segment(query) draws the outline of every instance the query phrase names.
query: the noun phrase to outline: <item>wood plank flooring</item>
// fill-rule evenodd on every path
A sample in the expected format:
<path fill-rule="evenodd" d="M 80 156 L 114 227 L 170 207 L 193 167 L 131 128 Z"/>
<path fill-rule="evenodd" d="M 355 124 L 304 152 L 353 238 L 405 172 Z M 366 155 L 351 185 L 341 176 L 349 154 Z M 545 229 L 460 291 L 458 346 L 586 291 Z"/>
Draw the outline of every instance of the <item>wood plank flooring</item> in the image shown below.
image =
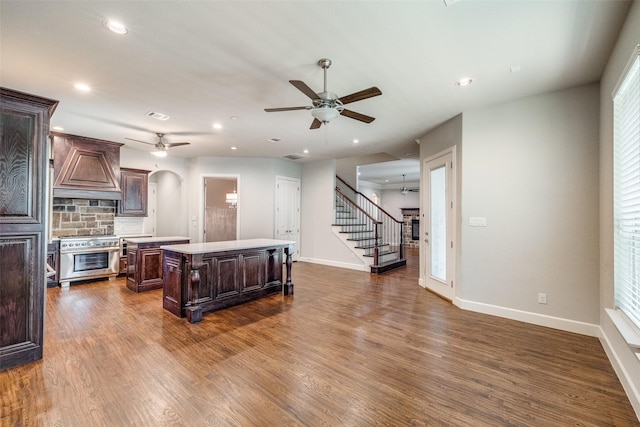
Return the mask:
<path fill-rule="evenodd" d="M 123 279 L 47 289 L 44 360 L 0 373 L 0 426 L 377 426 L 640 426 L 636 416 L 597 339 L 461 310 L 417 286 L 417 260 L 414 253 L 406 269 L 378 276 L 367 273 L 299 262 L 293 265 L 294 297 L 273 295 L 259 301 L 205 315 L 202 323 L 192 325 L 161 309 L 161 289 L 139 294 L 127 290 Z"/>

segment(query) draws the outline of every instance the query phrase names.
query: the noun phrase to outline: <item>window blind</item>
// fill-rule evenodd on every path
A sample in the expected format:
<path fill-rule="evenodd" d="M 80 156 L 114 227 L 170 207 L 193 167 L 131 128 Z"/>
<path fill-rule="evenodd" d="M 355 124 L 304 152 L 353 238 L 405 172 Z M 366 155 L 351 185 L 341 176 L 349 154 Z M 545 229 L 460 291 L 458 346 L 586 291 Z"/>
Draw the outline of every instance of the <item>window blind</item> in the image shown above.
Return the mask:
<path fill-rule="evenodd" d="M 637 52 L 614 96 L 614 273 L 615 305 L 640 329 L 640 58 Z"/>

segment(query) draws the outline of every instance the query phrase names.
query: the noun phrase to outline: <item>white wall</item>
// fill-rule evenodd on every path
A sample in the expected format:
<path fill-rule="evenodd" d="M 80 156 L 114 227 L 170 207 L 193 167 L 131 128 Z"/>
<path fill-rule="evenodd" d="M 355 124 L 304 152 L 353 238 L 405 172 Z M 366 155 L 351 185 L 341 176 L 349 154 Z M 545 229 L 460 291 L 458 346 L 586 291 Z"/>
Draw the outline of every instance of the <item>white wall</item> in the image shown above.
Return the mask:
<path fill-rule="evenodd" d="M 266 238 L 273 238 L 275 234 L 275 194 L 276 176 L 284 176 L 300 179 L 301 175 L 301 165 L 291 161 L 271 158 L 215 157 L 200 157 L 191 160 L 191 164 L 189 180 L 189 229 L 190 237 L 198 242 L 202 242 L 203 218 L 203 180 L 205 176 L 238 176 L 238 202 L 237 207 L 239 219 L 239 228 L 238 233 L 239 239 Z"/>
<path fill-rule="evenodd" d="M 603 309 L 614 307 L 613 267 L 613 112 L 612 93 L 626 66 L 636 46 L 640 41 L 640 3 L 636 1 L 631 7 L 627 19 L 601 79 L 600 92 L 600 149 L 599 153 L 600 167 L 600 207 L 599 211 L 600 217 L 599 227 L 600 233 L 600 256 L 599 260 L 600 298 L 599 314 L 602 331 L 601 341 L 627 393 L 636 412 L 640 418 L 640 362 L 626 344 Z"/>
<path fill-rule="evenodd" d="M 352 251 L 343 244 L 333 233 L 331 227 L 333 222 L 334 210 L 336 164 L 334 160 L 317 161 L 303 164 L 301 187 L 301 243 L 300 260 L 347 268 L 362 269 L 363 264 Z"/>
<path fill-rule="evenodd" d="M 153 173 L 150 177 L 150 182 L 155 182 L 157 186 L 156 230 L 155 234 L 158 236 L 185 236 L 187 232 L 187 209 L 183 202 L 184 198 L 185 184 L 184 179 L 172 171 L 163 170 Z"/>

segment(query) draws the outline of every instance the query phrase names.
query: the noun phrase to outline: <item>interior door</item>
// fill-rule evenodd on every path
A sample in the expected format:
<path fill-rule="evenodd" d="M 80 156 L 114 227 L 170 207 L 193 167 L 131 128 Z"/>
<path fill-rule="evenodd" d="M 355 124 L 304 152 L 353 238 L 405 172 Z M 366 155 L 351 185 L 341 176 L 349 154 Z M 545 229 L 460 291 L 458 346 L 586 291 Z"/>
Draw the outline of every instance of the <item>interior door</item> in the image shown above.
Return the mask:
<path fill-rule="evenodd" d="M 205 219 L 203 232 L 204 242 L 209 242 L 237 240 L 238 200 L 238 181 L 237 177 L 204 177 L 204 205 L 205 209 L 204 216 Z"/>
<path fill-rule="evenodd" d="M 448 151 L 425 161 L 423 171 L 423 178 L 425 193 L 423 200 L 423 235 L 425 251 L 423 251 L 425 257 L 423 279 L 425 286 L 431 290 L 450 300 L 454 298 L 454 290 L 455 254 L 454 250 L 455 222 L 454 198 L 455 192 L 455 172 L 454 151 Z"/>
<path fill-rule="evenodd" d="M 288 240 L 296 242 L 294 252 L 292 257 L 295 262 L 299 259 L 300 223 L 300 179 L 285 177 L 276 177 L 276 209 L 275 216 L 276 220 L 275 229 L 275 238 L 281 240 Z"/>

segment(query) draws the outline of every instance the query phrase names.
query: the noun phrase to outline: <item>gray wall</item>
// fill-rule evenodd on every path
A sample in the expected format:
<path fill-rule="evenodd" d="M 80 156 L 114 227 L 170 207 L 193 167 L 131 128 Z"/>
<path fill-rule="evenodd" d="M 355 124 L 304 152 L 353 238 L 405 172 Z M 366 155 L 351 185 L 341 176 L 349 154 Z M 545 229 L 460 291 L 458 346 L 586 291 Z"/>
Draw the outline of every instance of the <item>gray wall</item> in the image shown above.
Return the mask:
<path fill-rule="evenodd" d="M 461 299 L 594 324 L 598 323 L 598 109 L 599 91 L 597 84 L 541 95 L 465 113 L 463 119 L 462 170 L 462 227 L 460 231 L 462 242 L 461 273 L 458 295 Z M 487 227 L 468 227 L 468 219 L 475 216 L 487 218 Z M 548 304 L 539 304 L 536 299 L 539 292 L 547 293 Z"/>

